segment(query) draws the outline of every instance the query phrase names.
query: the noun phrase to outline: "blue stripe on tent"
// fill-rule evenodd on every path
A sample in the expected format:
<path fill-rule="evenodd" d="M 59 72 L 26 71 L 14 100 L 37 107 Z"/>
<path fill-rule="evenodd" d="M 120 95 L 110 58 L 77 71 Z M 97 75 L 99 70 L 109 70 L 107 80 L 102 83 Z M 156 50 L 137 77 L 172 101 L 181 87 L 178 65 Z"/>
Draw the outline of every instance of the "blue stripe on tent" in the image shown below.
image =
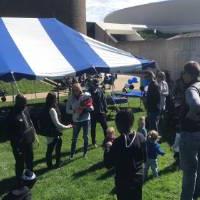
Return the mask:
<path fill-rule="evenodd" d="M 42 25 L 51 39 L 57 47 L 62 54 L 74 68 L 76 72 L 83 71 L 91 69 L 92 66 L 101 66 L 108 67 L 106 63 L 102 60 L 88 44 L 80 34 L 67 26 L 63 24 L 55 19 L 39 19 Z"/>
<path fill-rule="evenodd" d="M 2 77 L 0 78 L 6 81 L 10 81 L 13 80 L 12 74 L 12 72 L 15 77 L 15 79 L 19 79 L 24 78 L 32 79 L 35 78 L 35 75 L 23 57 L 13 40 L 5 26 L 2 19 L 0 19 L 0 53 L 1 57 L 0 62 L 0 73 Z"/>

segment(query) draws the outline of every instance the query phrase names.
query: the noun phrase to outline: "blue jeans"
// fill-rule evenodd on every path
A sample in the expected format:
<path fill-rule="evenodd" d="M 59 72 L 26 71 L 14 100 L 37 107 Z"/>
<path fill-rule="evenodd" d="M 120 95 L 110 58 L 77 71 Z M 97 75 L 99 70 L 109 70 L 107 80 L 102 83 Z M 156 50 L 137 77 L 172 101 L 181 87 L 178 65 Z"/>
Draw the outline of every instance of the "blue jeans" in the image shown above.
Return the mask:
<path fill-rule="evenodd" d="M 73 132 L 72 142 L 71 149 L 71 157 L 73 156 L 76 150 L 76 145 L 79 133 L 81 129 L 82 126 L 83 128 L 83 132 L 84 148 L 84 154 L 88 153 L 87 152 L 88 146 L 88 137 L 89 129 L 90 121 L 88 120 L 86 121 L 80 122 L 76 122 L 74 123 Z"/>
<path fill-rule="evenodd" d="M 149 167 L 151 167 L 152 172 L 154 177 L 158 177 L 158 166 L 157 159 L 147 159 L 146 164 L 145 162 L 144 175 L 144 179 L 147 179 Z"/>
<path fill-rule="evenodd" d="M 181 167 L 183 171 L 182 187 L 181 200 L 193 200 L 193 198 L 195 198 L 200 197 L 200 162 L 199 158 L 200 154 L 200 132 L 188 133 L 190 132 L 184 132 L 181 134 L 180 145 L 180 161 Z"/>

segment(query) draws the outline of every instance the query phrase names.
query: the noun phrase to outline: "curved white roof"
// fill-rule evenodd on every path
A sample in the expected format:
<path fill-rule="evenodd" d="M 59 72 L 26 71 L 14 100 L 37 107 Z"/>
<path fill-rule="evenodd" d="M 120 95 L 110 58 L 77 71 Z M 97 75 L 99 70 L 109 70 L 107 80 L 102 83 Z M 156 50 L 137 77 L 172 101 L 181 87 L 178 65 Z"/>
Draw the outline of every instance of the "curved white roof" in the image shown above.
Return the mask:
<path fill-rule="evenodd" d="M 145 25 L 150 28 L 159 30 L 165 32 L 191 32 L 200 30 L 200 0 L 168 0 L 166 1 L 162 1 L 155 3 L 153 3 L 137 6 L 127 8 L 116 11 L 108 15 L 104 20 L 106 22 L 113 23 L 132 24 Z"/>

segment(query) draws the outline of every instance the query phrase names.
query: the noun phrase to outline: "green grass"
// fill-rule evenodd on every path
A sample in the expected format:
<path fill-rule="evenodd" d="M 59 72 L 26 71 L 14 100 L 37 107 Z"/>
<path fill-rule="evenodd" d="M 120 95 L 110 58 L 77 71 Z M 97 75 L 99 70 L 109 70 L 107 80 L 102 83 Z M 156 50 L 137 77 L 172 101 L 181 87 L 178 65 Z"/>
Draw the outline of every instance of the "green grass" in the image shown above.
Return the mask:
<path fill-rule="evenodd" d="M 35 145 L 34 149 L 35 159 L 35 171 L 38 177 L 38 180 L 35 186 L 32 190 L 33 194 L 33 200 L 110 200 L 114 200 L 115 196 L 111 192 L 114 186 L 114 178 L 111 172 L 104 168 L 102 164 L 103 155 L 103 151 L 101 147 L 94 149 L 90 149 L 87 159 L 83 159 L 80 151 L 75 155 L 75 159 L 70 162 L 65 162 L 64 166 L 59 169 L 48 171 L 46 171 L 46 166 L 44 159 L 46 148 L 46 143 L 45 138 L 40 136 L 40 142 L 39 146 Z M 157 179 L 151 179 L 145 183 L 143 190 L 143 200 L 178 200 L 180 195 L 181 187 L 181 173 L 178 171 L 173 171 L 171 167 L 169 167 L 173 162 L 173 156 L 167 143 L 162 143 L 162 148 L 166 151 L 166 155 L 159 158 L 159 165 L 161 176 Z M 12 185 L 12 177 L 14 177 L 14 160 L 9 142 L 4 143 L 0 143 L 0 197 L 2 193 Z M 63 143 L 62 150 L 63 154 L 62 159 L 66 161 L 69 154 L 72 135 L 72 130 L 68 130 L 63 133 Z M 103 138 L 103 133 L 99 125 L 97 127 L 97 140 L 99 145 L 101 145 Z M 83 142 L 82 137 L 82 131 L 79 136 L 78 149 L 82 147 Z M 138 117 L 146 113 L 140 112 L 135 114 L 135 121 L 137 121 Z M 138 101 L 134 103 L 134 107 L 138 107 L 139 103 Z M 109 126 L 113 126 L 114 122 L 109 120 Z M 135 122 L 135 129 L 137 125 Z"/>
<path fill-rule="evenodd" d="M 39 81 L 34 81 L 28 80 L 22 79 L 24 80 L 17 81 L 17 84 L 20 92 L 24 94 L 31 94 L 37 92 L 44 92 L 52 90 L 54 88 L 51 86 L 46 84 Z M 1 81 L 0 82 L 0 89 L 2 89 L 6 91 L 8 95 L 12 95 L 13 93 L 12 85 L 13 84 Z M 15 93 L 16 95 L 16 88 L 14 85 Z"/>

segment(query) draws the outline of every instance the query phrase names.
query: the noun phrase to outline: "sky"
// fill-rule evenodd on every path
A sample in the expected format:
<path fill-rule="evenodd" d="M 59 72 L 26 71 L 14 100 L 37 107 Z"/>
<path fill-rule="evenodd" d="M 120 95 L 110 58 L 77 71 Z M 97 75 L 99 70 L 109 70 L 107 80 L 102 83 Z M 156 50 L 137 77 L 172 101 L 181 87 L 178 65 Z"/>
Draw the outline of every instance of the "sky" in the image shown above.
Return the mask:
<path fill-rule="evenodd" d="M 103 21 L 104 17 L 111 12 L 124 8 L 133 6 L 138 5 L 154 2 L 161 1 L 159 0 L 86 0 L 86 7 L 87 17 L 87 21 L 96 22 Z"/>

